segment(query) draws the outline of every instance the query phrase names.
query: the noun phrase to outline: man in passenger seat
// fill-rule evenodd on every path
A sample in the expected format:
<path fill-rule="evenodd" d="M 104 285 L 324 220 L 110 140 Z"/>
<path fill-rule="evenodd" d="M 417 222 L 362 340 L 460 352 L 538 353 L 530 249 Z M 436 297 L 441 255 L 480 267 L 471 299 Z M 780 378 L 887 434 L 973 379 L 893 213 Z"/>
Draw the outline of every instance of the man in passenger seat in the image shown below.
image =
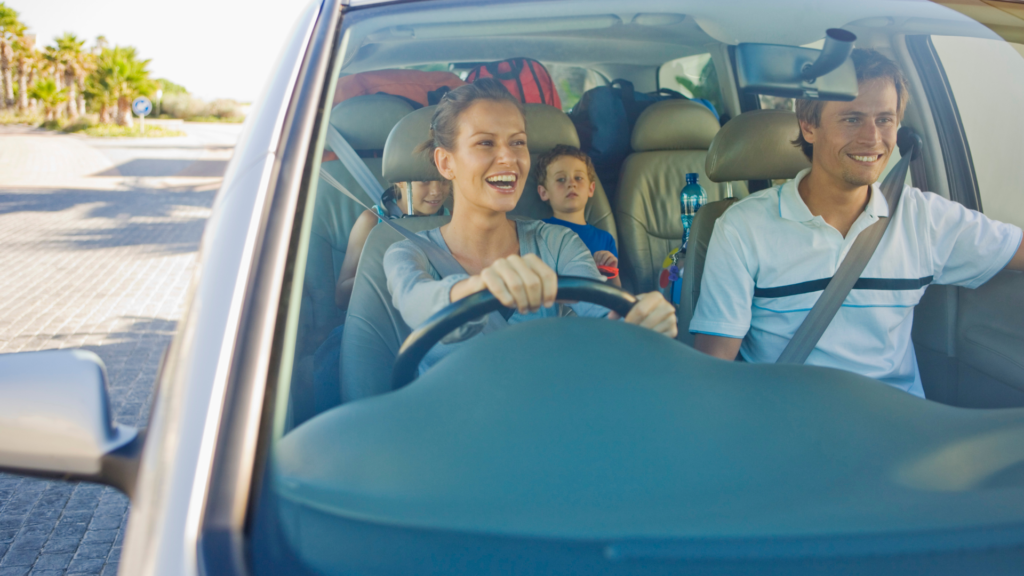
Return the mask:
<path fill-rule="evenodd" d="M 859 96 L 852 102 L 797 101 L 796 113 L 800 126 L 799 145 L 813 166 L 783 185 L 756 193 L 730 207 L 715 224 L 707 254 L 700 295 L 690 326 L 698 350 L 723 359 L 770 363 L 776 361 L 845 257 L 859 233 L 888 213 L 887 203 L 876 184 L 896 144 L 897 129 L 908 101 L 907 83 L 897 65 L 877 52 L 857 49 L 852 55 L 859 85 Z M 993 220 L 937 195 L 906 186 L 886 232 L 858 282 L 807 359 L 808 364 L 840 368 L 872 377 L 918 396 L 924 396 L 911 338 L 913 309 L 930 283 L 978 287 L 1004 268 L 1024 270 L 1021 228 Z"/>

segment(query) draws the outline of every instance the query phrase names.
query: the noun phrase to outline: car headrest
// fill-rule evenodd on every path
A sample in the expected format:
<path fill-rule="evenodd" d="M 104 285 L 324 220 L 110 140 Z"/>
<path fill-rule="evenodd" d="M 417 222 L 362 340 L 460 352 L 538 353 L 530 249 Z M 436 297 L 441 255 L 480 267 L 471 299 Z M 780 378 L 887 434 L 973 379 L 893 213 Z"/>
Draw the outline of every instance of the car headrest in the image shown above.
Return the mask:
<path fill-rule="evenodd" d="M 707 150 L 719 129 L 719 122 L 711 111 L 702 104 L 682 99 L 672 99 L 650 104 L 639 117 L 632 132 L 631 143 L 633 150 L 637 152 L 667 150 Z"/>
<path fill-rule="evenodd" d="M 531 154 L 542 154 L 549 151 L 559 144 L 570 145 L 578 148 L 580 144 L 576 129 L 570 118 L 561 110 L 555 107 L 544 104 L 526 104 L 524 107 L 525 113 L 528 147 Z"/>
<path fill-rule="evenodd" d="M 435 106 L 427 106 L 408 114 L 397 123 L 388 135 L 383 154 L 382 173 L 385 180 L 392 183 L 408 181 L 435 181 L 443 179 L 433 163 L 431 153 L 427 150 L 417 151 L 418 147 L 429 139 L 430 126 Z"/>
<path fill-rule="evenodd" d="M 383 150 L 390 131 L 400 120 L 414 110 L 413 106 L 403 99 L 385 94 L 375 94 L 354 97 L 341 102 L 332 109 L 330 121 L 355 150 Z"/>
<path fill-rule="evenodd" d="M 791 144 L 799 135 L 799 126 L 794 112 L 782 110 L 759 110 L 742 113 L 725 124 L 714 139 L 708 152 L 705 165 L 705 171 L 709 179 L 715 182 L 724 182 L 752 180 L 793 179 L 797 173 L 811 165 L 799 147 Z"/>

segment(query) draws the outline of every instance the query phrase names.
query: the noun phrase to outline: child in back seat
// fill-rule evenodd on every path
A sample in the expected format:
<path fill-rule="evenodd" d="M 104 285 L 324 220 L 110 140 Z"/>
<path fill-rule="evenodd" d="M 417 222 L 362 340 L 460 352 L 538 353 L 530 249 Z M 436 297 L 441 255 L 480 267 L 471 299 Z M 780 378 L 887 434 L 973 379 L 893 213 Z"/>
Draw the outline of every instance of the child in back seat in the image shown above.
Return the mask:
<path fill-rule="evenodd" d="M 384 203 L 394 202 L 406 216 L 431 216 L 443 211 L 443 204 L 451 194 L 451 183 L 447 181 L 416 182 L 404 182 L 396 184 L 385 193 Z M 351 230 L 345 256 L 336 285 L 335 302 L 339 309 L 347 309 L 351 294 L 361 253 L 370 231 L 378 222 L 380 215 L 366 209 L 359 217 Z"/>
<path fill-rule="evenodd" d="M 554 217 L 542 220 L 547 223 L 568 227 L 578 235 L 592 253 L 596 264 L 612 285 L 622 287 L 618 275 L 618 264 L 616 244 L 611 234 L 586 223 L 584 213 L 587 202 L 595 193 L 596 177 L 594 166 L 590 158 L 578 148 L 565 145 L 559 145 L 539 157 L 537 168 L 538 196 L 552 206 Z"/>

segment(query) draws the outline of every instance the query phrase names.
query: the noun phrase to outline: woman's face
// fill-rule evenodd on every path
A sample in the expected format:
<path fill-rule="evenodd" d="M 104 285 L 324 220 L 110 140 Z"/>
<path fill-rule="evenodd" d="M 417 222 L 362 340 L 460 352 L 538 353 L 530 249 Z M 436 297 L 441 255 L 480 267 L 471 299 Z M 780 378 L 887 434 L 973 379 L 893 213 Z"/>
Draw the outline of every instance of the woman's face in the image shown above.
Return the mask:
<path fill-rule="evenodd" d="M 412 186 L 412 205 L 414 216 L 427 216 L 436 214 L 442 207 L 444 202 L 450 194 L 451 186 L 448 181 L 413 181 Z M 402 191 L 401 198 L 396 202 L 404 213 L 408 213 L 408 206 L 405 194 L 409 183 L 400 184 Z"/>
<path fill-rule="evenodd" d="M 513 210 L 521 196 L 530 167 L 530 159 L 527 143 L 524 118 L 513 103 L 489 100 L 478 100 L 463 111 L 458 120 L 459 129 L 454 150 L 439 148 L 435 151 L 435 161 L 441 174 L 452 182 L 459 207 L 474 206 L 485 210 L 504 213 Z"/>

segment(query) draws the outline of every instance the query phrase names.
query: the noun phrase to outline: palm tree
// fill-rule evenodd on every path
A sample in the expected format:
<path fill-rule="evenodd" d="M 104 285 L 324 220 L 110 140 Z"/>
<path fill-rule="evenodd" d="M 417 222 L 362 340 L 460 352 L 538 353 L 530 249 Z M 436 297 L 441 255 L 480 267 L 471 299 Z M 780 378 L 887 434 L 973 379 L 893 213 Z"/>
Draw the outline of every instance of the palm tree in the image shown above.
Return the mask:
<path fill-rule="evenodd" d="M 79 93 L 79 88 L 84 81 L 89 63 L 88 54 L 82 50 L 86 41 L 80 40 L 73 34 L 67 32 L 55 40 L 55 51 L 63 66 L 63 84 L 68 92 L 68 103 L 66 109 L 69 119 L 74 120 L 80 114 Z"/>
<path fill-rule="evenodd" d="M 104 106 L 114 106 L 116 110 L 115 120 L 118 125 L 132 127 L 131 102 L 137 96 L 150 94 L 154 88 L 154 82 L 150 79 L 147 67 L 150 60 L 139 60 L 134 47 L 124 47 L 116 46 L 112 48 L 104 48 L 96 59 L 96 67 L 90 87 L 90 92 L 94 99 L 100 94 L 101 117 L 104 116 Z"/>
<path fill-rule="evenodd" d="M 50 121 L 56 119 L 57 112 L 62 104 L 67 100 L 67 91 L 63 89 L 59 89 L 55 80 L 51 78 L 41 78 L 34 83 L 29 91 L 31 97 L 40 101 L 44 107 L 45 115 L 45 120 Z"/>
<path fill-rule="evenodd" d="M 16 77 L 18 88 L 17 108 L 19 112 L 25 112 L 28 107 L 29 98 L 28 93 L 28 85 L 32 83 L 32 78 L 39 64 L 39 55 L 34 49 L 34 35 L 25 35 L 13 44 L 14 52 L 14 61 Z"/>
<path fill-rule="evenodd" d="M 54 46 L 47 46 L 42 55 L 41 67 L 43 72 L 48 74 L 52 78 L 57 90 L 63 90 L 64 65 L 63 56 Z M 58 116 L 62 111 L 62 104 L 57 111 Z"/>
<path fill-rule="evenodd" d="M 6 6 L 4 2 L 0 2 L 0 81 L 2 93 L 0 93 L 0 109 L 14 104 L 13 82 L 11 70 L 11 59 L 13 55 L 13 44 L 24 34 L 25 26 L 18 20 L 18 12 Z"/>

